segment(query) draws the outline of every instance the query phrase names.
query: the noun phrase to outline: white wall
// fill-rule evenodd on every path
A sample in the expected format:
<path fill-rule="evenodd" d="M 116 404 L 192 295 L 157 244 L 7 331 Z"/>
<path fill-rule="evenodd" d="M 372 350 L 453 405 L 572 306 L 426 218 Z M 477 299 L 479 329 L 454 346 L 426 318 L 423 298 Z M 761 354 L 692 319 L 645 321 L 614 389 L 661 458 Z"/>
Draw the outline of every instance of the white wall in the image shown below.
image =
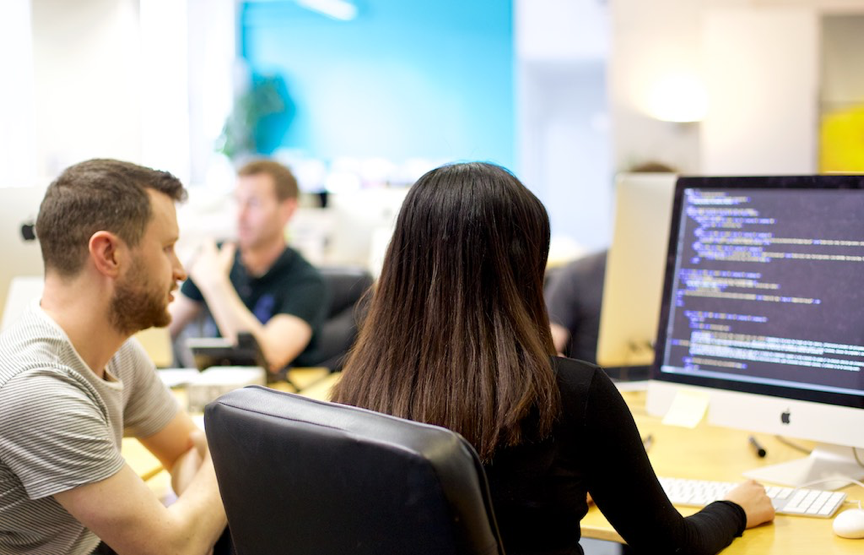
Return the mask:
<path fill-rule="evenodd" d="M 561 62 L 572 62 L 580 60 L 604 60 L 608 54 L 609 35 L 607 2 L 603 0 L 514 0 L 514 37 L 517 56 L 520 61 Z"/>
<path fill-rule="evenodd" d="M 233 169 L 228 161 L 214 152 L 214 146 L 221 133 L 223 124 L 232 107 L 235 89 L 233 75 L 236 57 L 236 8 L 234 0 L 188 0 L 188 96 L 190 185 L 202 184 L 223 189 L 233 185 Z"/>
<path fill-rule="evenodd" d="M 114 157 L 171 171 L 187 184 L 206 181 L 209 168 L 225 169 L 214 163 L 214 145 L 232 103 L 232 72 L 235 55 L 235 0 L 31 0 L 32 27 L 34 90 L 36 173 L 50 179 L 70 164 L 93 157 Z M 28 0 L 12 0 L 26 5 Z"/>
<path fill-rule="evenodd" d="M 31 22 L 29 0 L 7 0 L 0 5 L 0 69 L 3 86 L 0 86 L 0 168 L 4 168 L 0 180 L 0 187 L 30 185 L 37 178 L 35 147 L 35 112 L 32 43 L 30 31 Z"/>
<path fill-rule="evenodd" d="M 189 183 L 190 172 L 189 111 L 189 64 L 187 0 L 139 0 L 138 23 L 139 27 L 141 56 L 139 60 L 138 75 L 139 89 L 143 100 L 140 104 L 141 122 L 141 152 L 139 160 L 144 165 L 169 170 L 185 183 Z"/>
<path fill-rule="evenodd" d="M 32 10 L 37 170 L 40 175 L 53 176 L 69 164 L 92 157 L 110 157 L 138 161 L 141 156 L 140 88 L 138 82 L 139 38 L 136 0 L 31 0 Z"/>
<path fill-rule="evenodd" d="M 818 105 L 819 101 L 818 38 L 819 21 L 816 9 L 773 7 L 758 10 L 714 8 L 708 9 L 703 20 L 704 60 L 707 87 L 711 96 L 711 106 L 702 128 L 701 172 L 708 174 L 809 174 L 817 172 Z"/>
<path fill-rule="evenodd" d="M 552 226 L 553 244 L 550 259 L 570 258 L 584 251 L 596 250 L 608 245 L 611 232 L 612 176 L 605 61 L 608 55 L 609 34 L 608 7 L 598 0 L 514 0 L 514 33 L 517 70 L 517 138 L 518 176 L 537 194 L 548 210 Z"/>
<path fill-rule="evenodd" d="M 701 18 L 705 0 L 616 0 L 610 3 L 612 43 L 609 61 L 609 83 L 612 124 L 614 169 L 620 171 L 649 160 L 664 163 L 686 173 L 698 171 L 700 163 L 698 127 L 658 121 L 652 117 L 652 95 L 655 88 L 672 79 L 687 77 L 701 78 Z"/>
<path fill-rule="evenodd" d="M 838 108 L 846 108 L 852 105 L 864 102 L 864 43 L 864 13 L 853 16 L 827 16 L 823 22 L 823 54 L 821 100 L 827 109 Z"/>
<path fill-rule="evenodd" d="M 611 219 L 611 174 L 647 160 L 662 161 L 688 173 L 801 172 L 814 170 L 817 123 L 813 97 L 818 93 L 818 18 L 821 13 L 862 13 L 861 0 L 514 0 L 514 33 L 516 38 L 518 167 L 514 168 L 551 210 L 553 232 L 575 240 L 589 250 L 607 244 Z M 19 130 L 36 127 L 30 139 L 23 133 L 17 142 L 3 141 L 24 153 L 28 139 L 34 143 L 36 174 L 54 176 L 62 167 L 90 156 L 112 156 L 167 168 L 194 183 L 230 178 L 230 167 L 214 178 L 206 174 L 213 167 L 212 143 L 230 106 L 235 0 L 31 0 L 33 22 L 33 95 L 27 95 L 26 54 L 2 58 L 15 62 L 24 92 L 15 97 L 21 102 L 21 112 L 5 110 L 0 123 L 17 120 Z M 651 92 L 657 84 L 683 74 L 705 82 L 711 104 L 705 121 L 700 124 L 673 124 L 652 119 Z M 186 27 L 186 47 L 178 47 L 176 56 L 141 45 L 159 45 L 159 33 L 179 34 Z M 163 12 L 144 11 L 143 20 L 139 16 L 141 6 L 155 7 Z M 147 17 L 147 13 L 173 13 L 176 17 Z M 608 98 L 598 94 L 608 84 Z M 34 127 L 19 123 L 32 119 Z M 223 83 L 209 88 L 201 83 Z"/>
<path fill-rule="evenodd" d="M 858 0 L 617 0 L 611 2 L 612 40 L 610 63 L 610 98 L 613 123 L 613 153 L 616 170 L 649 158 L 667 162 L 686 173 L 810 173 L 816 170 L 817 116 L 819 86 L 819 19 L 823 13 L 861 13 L 864 5 Z M 703 82 L 709 104 L 704 123 L 683 125 L 660 121 L 651 117 L 651 91 L 658 82 L 680 74 Z"/>

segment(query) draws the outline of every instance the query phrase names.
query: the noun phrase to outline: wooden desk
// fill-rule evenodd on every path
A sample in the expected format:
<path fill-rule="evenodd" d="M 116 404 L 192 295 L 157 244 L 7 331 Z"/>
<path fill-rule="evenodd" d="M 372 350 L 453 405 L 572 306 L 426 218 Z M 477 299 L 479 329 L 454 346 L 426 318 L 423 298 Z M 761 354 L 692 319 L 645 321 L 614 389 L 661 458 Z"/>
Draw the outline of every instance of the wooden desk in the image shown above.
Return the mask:
<path fill-rule="evenodd" d="M 338 381 L 341 376 L 341 373 L 326 374 L 326 375 L 319 377 L 316 381 L 308 383 L 298 394 L 309 398 L 326 401 L 330 399 L 330 390 Z M 287 391 L 289 389 L 283 389 L 282 384 L 273 384 L 274 389 Z"/>
<path fill-rule="evenodd" d="M 689 429 L 662 425 L 659 418 L 648 416 L 645 412 L 645 391 L 621 392 L 629 405 L 642 435 L 653 434 L 653 443 L 648 452 L 656 473 L 661 476 L 729 481 L 743 481 L 742 472 L 756 467 L 779 463 L 804 456 L 799 452 L 781 443 L 770 435 L 757 435 L 758 439 L 768 453 L 764 459 L 759 459 L 749 447 L 746 432 L 710 426 L 704 421 L 694 429 Z M 722 554 L 797 555 L 864 554 L 864 540 L 849 540 L 834 536 L 832 529 L 832 519 L 778 515 L 773 523 L 748 530 L 729 547 Z M 596 507 L 592 507 L 581 524 L 583 537 L 621 542 L 622 540 Z M 864 487 L 850 486 L 842 490 L 848 493 L 849 499 L 864 500 Z M 681 514 L 693 514 L 697 509 L 680 507 Z"/>
<path fill-rule="evenodd" d="M 732 481 L 743 480 L 741 473 L 757 466 L 774 464 L 801 457 L 801 453 L 766 435 L 757 436 L 769 454 L 763 459 L 757 458 L 748 445 L 746 432 L 710 426 L 703 421 L 695 430 L 662 425 L 659 418 L 648 416 L 644 411 L 645 391 L 622 392 L 632 411 L 641 434 L 653 434 L 653 443 L 649 450 L 649 455 L 657 475 L 674 477 Z M 748 530 L 724 551 L 724 555 L 746 554 L 773 555 L 839 555 L 864 553 L 864 540 L 850 540 L 836 537 L 831 530 L 832 520 L 808 517 L 778 516 L 773 523 Z M 162 472 L 157 460 L 134 439 L 125 439 L 123 447 L 124 456 L 136 472 L 147 480 L 152 490 L 160 496 L 170 486 L 167 472 Z M 582 537 L 619 542 L 623 541 L 596 507 L 592 507 L 581 523 Z M 309 373 L 297 378 L 306 385 L 301 394 L 317 399 L 328 400 L 330 388 L 340 379 L 340 374 Z M 852 500 L 864 499 L 864 488 L 851 486 L 844 489 Z M 687 516 L 698 509 L 681 507 L 680 511 Z M 289 390 L 288 384 L 274 384 L 274 389 Z"/>

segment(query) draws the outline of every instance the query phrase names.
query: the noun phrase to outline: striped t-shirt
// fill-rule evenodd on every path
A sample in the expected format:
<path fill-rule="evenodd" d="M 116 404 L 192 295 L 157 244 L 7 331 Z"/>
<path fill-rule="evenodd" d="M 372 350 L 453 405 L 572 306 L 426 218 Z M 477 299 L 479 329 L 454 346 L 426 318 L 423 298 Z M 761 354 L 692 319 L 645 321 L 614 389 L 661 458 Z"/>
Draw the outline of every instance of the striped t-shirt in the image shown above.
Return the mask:
<path fill-rule="evenodd" d="M 126 341 L 106 366 L 105 379 L 101 379 L 92 372 L 75 350 L 65 333 L 35 302 L 18 321 L 0 335 L 0 554 L 86 555 L 92 552 L 100 540 L 76 520 L 53 498 L 54 494 L 108 478 L 120 470 L 125 464 L 120 452 L 122 436 L 146 437 L 159 431 L 173 419 L 179 409 L 171 393 L 161 382 L 143 348 L 134 340 Z"/>

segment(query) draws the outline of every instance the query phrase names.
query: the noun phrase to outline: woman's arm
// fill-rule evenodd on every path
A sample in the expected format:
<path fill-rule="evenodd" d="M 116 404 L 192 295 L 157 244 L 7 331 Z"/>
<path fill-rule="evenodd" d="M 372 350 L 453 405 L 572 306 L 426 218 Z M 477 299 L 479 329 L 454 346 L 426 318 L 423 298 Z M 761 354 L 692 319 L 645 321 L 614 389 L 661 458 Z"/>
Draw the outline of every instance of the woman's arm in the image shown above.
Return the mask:
<path fill-rule="evenodd" d="M 766 511 L 764 503 L 770 504 L 769 500 L 751 487 L 745 495 L 735 497 L 735 501 L 742 501 L 753 514 L 752 518 L 739 504 L 727 501 L 713 503 L 691 517 L 683 518 L 667 498 L 652 468 L 629 409 L 612 382 L 601 372 L 596 372 L 589 389 L 584 418 L 586 444 L 584 452 L 588 488 L 597 505 L 612 525 L 637 552 L 656 553 L 687 553 L 692 555 L 715 554 L 730 544 L 734 538 L 741 535 L 748 524 L 753 525 L 773 519 L 773 510 Z"/>

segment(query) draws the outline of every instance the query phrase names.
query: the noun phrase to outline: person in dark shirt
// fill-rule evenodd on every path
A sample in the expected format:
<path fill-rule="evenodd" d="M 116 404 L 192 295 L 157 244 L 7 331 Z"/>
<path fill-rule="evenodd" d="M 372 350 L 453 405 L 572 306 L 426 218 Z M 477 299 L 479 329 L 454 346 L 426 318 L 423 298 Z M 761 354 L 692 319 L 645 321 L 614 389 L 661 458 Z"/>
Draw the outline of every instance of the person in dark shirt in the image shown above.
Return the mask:
<path fill-rule="evenodd" d="M 595 363 L 599 333 L 606 263 L 608 251 L 604 250 L 575 259 L 557 270 L 550 277 L 544 293 L 548 310 L 553 341 L 557 352 L 569 357 Z"/>
<path fill-rule="evenodd" d="M 484 464 L 499 526 L 507 554 L 581 554 L 579 522 L 587 511 L 586 493 L 590 492 L 603 513 L 637 553 L 718 553 L 746 528 L 773 520 L 774 510 L 762 486 L 750 480 L 732 490 L 724 501 L 715 502 L 684 519 L 666 497 L 652 469 L 631 414 L 615 387 L 601 369 L 585 362 L 556 357 L 543 298 L 543 279 L 549 245 L 549 221 L 544 206 L 506 169 L 486 163 L 466 163 L 440 167 L 419 178 L 404 201 L 367 316 L 332 400 L 451 429 L 463 435 L 475 448 Z"/>
<path fill-rule="evenodd" d="M 235 341 L 239 332 L 250 332 L 258 342 L 271 372 L 278 372 L 291 363 L 304 365 L 303 354 L 314 349 L 316 335 L 327 311 L 328 297 L 325 283 L 320 273 L 295 250 L 287 246 L 284 229 L 297 208 L 298 186 L 289 169 L 274 161 L 264 159 L 252 161 L 239 169 L 235 196 L 238 204 L 237 223 L 237 244 L 227 243 L 219 246 L 213 241 L 206 242 L 189 268 L 190 279 L 185 281 L 176 300 L 170 307 L 173 318 L 169 329 L 175 338 L 190 321 L 197 317 L 206 305 L 222 337 Z"/>

